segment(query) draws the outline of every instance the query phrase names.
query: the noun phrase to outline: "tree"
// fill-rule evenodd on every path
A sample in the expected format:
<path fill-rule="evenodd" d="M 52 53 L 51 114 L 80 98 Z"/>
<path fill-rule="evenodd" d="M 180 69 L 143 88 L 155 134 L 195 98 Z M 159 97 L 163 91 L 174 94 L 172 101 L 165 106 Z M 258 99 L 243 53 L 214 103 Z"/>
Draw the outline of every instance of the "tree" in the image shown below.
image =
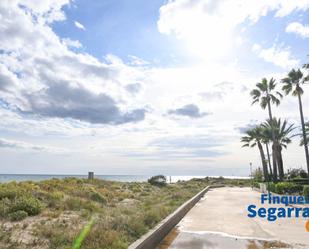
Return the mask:
<path fill-rule="evenodd" d="M 303 68 L 308 69 L 309 69 L 309 62 L 308 64 L 304 64 L 303 67 Z M 307 76 L 305 76 L 305 81 L 309 81 L 309 72 Z"/>
<path fill-rule="evenodd" d="M 306 124 L 305 122 L 305 128 L 306 136 L 308 139 L 309 135 L 309 122 L 307 122 Z M 304 142 L 303 137 L 300 142 L 300 146 L 303 146 L 304 144 Z"/>
<path fill-rule="evenodd" d="M 302 88 L 301 89 L 301 85 L 305 83 L 307 77 L 304 77 L 302 72 L 300 69 L 294 70 L 296 69 L 293 69 L 289 72 L 287 77 L 281 80 L 281 82 L 285 85 L 283 85 L 282 89 L 285 93 L 287 95 L 291 93 L 293 97 L 294 96 L 298 97 L 299 110 L 300 114 L 302 131 L 304 150 L 305 148 L 305 153 L 307 168 L 308 174 L 309 172 L 309 161 L 308 144 L 305 127 L 305 124 L 303 112 L 302 101 L 301 97 L 304 92 Z M 303 66 L 306 67 L 306 65 Z"/>
<path fill-rule="evenodd" d="M 261 159 L 264 177 L 264 178 L 267 182 L 269 178 L 268 176 L 267 163 L 265 158 L 265 154 L 263 149 L 262 142 L 263 137 L 262 132 L 262 128 L 258 126 L 254 128 L 246 131 L 246 136 L 245 136 L 241 138 L 241 142 L 245 144 L 241 147 L 254 147 L 257 145 L 259 150 Z"/>
<path fill-rule="evenodd" d="M 257 88 L 252 90 L 250 94 L 252 95 L 253 100 L 252 104 L 259 103 L 262 108 L 262 109 L 266 109 L 267 106 L 268 110 L 268 114 L 271 121 L 273 119 L 272 115 L 271 104 L 276 104 L 277 106 L 281 103 L 280 102 L 279 98 L 282 98 L 282 94 L 279 92 L 275 90 L 276 86 L 276 82 L 272 77 L 269 81 L 265 78 L 263 78 L 261 82 L 257 83 L 256 86 Z M 273 165 L 273 173 L 274 181 L 277 181 L 277 164 L 278 158 L 276 150 L 277 147 L 278 149 L 278 145 L 276 145 L 273 129 L 272 130 L 272 139 L 273 143 L 272 147 Z"/>
<path fill-rule="evenodd" d="M 269 144 L 272 140 L 272 129 L 267 128 L 263 127 L 262 133 L 263 137 L 263 143 L 265 144 L 267 155 L 269 170 L 270 176 L 273 177 L 273 174 L 271 162 L 269 150 Z"/>
<path fill-rule="evenodd" d="M 163 175 L 155 175 L 157 176 L 152 176 L 152 177 L 148 179 L 148 183 L 151 183 L 149 184 L 157 186 L 159 187 L 166 186 L 167 183 L 165 182 L 167 181 L 165 176 Z"/>
<path fill-rule="evenodd" d="M 275 138 L 275 143 L 277 147 L 276 149 L 277 155 L 277 165 L 279 173 L 279 179 L 283 181 L 284 175 L 284 171 L 282 155 L 282 148 L 287 148 L 287 145 L 292 142 L 291 138 L 296 135 L 295 134 L 291 134 L 292 132 L 295 128 L 293 124 L 288 124 L 286 120 L 282 122 L 280 118 L 279 119 L 273 118 L 273 120 L 268 120 L 262 124 L 262 127 L 266 130 L 272 130 L 274 134 Z M 261 134 L 267 135 L 265 132 Z"/>
<path fill-rule="evenodd" d="M 305 170 L 304 170 L 301 168 L 296 168 L 294 169 L 290 169 L 292 170 L 288 171 L 288 177 L 289 179 L 302 178 L 307 178 L 308 176 L 308 175 Z"/>

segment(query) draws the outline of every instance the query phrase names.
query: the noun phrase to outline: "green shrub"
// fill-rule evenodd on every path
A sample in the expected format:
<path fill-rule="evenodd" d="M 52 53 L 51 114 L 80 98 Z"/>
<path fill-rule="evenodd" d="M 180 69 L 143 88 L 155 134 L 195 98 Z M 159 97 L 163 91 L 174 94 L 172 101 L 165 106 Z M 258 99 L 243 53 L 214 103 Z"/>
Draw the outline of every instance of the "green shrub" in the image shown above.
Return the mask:
<path fill-rule="evenodd" d="M 288 175 L 288 177 L 292 179 L 297 178 L 307 178 L 308 176 L 307 172 L 303 169 L 299 168 L 297 169 L 293 169 L 289 171 L 287 175 Z"/>
<path fill-rule="evenodd" d="M 124 239 L 121 233 L 117 231 L 110 229 L 107 230 L 105 225 L 98 223 L 100 224 L 95 224 L 91 230 L 90 231 L 85 240 L 84 245 L 86 245 L 85 248 L 90 249 L 104 248 L 109 249 L 115 248 L 120 249 L 124 249 L 128 248 L 128 244 L 123 241 Z"/>
<path fill-rule="evenodd" d="M 309 198 L 309 185 L 304 185 L 303 188 L 303 194 L 305 197 L 307 201 Z"/>
<path fill-rule="evenodd" d="M 149 179 L 148 178 L 148 183 L 151 183 L 149 184 L 153 185 L 161 187 L 166 185 L 166 177 L 163 175 L 158 175 L 154 176 Z"/>
<path fill-rule="evenodd" d="M 142 221 L 142 218 L 144 217 L 138 217 L 132 216 L 128 218 L 126 223 L 125 224 L 125 230 L 128 235 L 134 239 L 134 240 L 139 238 L 141 236 L 146 233 L 148 229 Z"/>
<path fill-rule="evenodd" d="M 16 198 L 19 194 L 20 191 L 18 189 L 14 188 L 9 188 L 9 186 L 2 186 L 0 189 L 0 199 L 9 198 L 7 199 L 12 199 Z"/>
<path fill-rule="evenodd" d="M 35 191 L 34 195 L 36 198 L 45 203 L 47 207 L 53 208 L 57 208 L 60 206 L 61 200 L 62 200 L 64 196 L 62 192 L 58 191 L 53 192 L 49 192 L 40 190 L 36 192 Z"/>
<path fill-rule="evenodd" d="M 262 168 L 257 168 L 252 174 L 253 178 L 255 182 L 262 182 L 263 180 L 263 173 L 261 169 Z"/>
<path fill-rule="evenodd" d="M 291 179 L 290 181 L 296 184 L 301 185 L 307 185 L 308 184 L 309 178 L 293 178 L 295 179 Z"/>
<path fill-rule="evenodd" d="M 65 249 L 72 248 L 72 244 L 74 239 L 75 239 L 78 234 L 78 227 L 74 226 L 69 228 L 67 224 L 62 223 L 58 222 L 60 223 L 53 223 L 37 224 L 34 231 L 34 235 L 40 238 L 41 238 L 45 239 L 49 241 L 49 245 L 48 248 L 51 249 Z"/>
<path fill-rule="evenodd" d="M 8 216 L 11 221 L 19 221 L 25 219 L 28 215 L 28 213 L 22 210 L 18 210 L 18 211 L 10 213 Z"/>
<path fill-rule="evenodd" d="M 73 197 L 69 197 L 69 198 L 65 200 L 64 205 L 65 209 L 70 210 L 74 210 L 79 211 L 81 208 L 81 199 L 79 198 Z"/>
<path fill-rule="evenodd" d="M 98 211 L 99 209 L 97 204 L 96 206 L 96 203 L 90 201 L 84 200 L 80 198 L 75 197 L 71 197 L 67 199 L 66 200 L 63 205 L 64 205 L 64 209 L 69 210 L 79 211 L 83 209 L 85 209 L 91 212 Z"/>
<path fill-rule="evenodd" d="M 269 182 L 267 189 L 271 192 L 276 192 L 276 184 L 271 182 L 270 184 Z"/>
<path fill-rule="evenodd" d="M 7 198 L 3 198 L 5 199 L 0 200 L 0 217 L 4 218 L 7 217 L 8 212 L 9 214 L 9 210 L 11 203 L 11 201 Z"/>
<path fill-rule="evenodd" d="M 285 182 L 280 182 L 276 184 L 275 188 L 275 192 L 279 194 L 289 194 L 300 193 L 303 189 L 304 188 L 300 185 L 294 184 L 295 183 Z"/>
<path fill-rule="evenodd" d="M 106 201 L 105 197 L 100 194 L 101 193 L 95 192 L 94 191 L 90 193 L 90 199 L 97 202 L 104 204 L 106 204 L 107 201 Z"/>
<path fill-rule="evenodd" d="M 22 210 L 23 211 L 27 212 L 28 215 L 36 215 L 40 213 L 42 209 L 42 205 L 40 201 L 37 199 L 30 196 L 24 196 L 15 199 L 10 208 L 10 212 L 14 212 Z"/>
<path fill-rule="evenodd" d="M 253 187 L 258 188 L 260 188 L 260 186 L 258 182 L 253 182 Z"/>
<path fill-rule="evenodd" d="M 144 218 L 144 222 L 148 227 L 152 227 L 153 226 L 159 221 L 160 221 L 161 218 L 159 212 L 155 211 L 157 210 L 152 209 L 150 210 L 148 210 L 145 214 Z"/>

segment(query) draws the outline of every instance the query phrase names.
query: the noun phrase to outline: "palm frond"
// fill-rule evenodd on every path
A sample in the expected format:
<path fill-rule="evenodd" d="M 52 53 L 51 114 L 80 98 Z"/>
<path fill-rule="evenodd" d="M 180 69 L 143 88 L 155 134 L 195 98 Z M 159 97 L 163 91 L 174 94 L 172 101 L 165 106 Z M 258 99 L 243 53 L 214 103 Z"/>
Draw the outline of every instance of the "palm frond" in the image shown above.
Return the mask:
<path fill-rule="evenodd" d="M 291 82 L 285 82 L 285 83 L 282 88 L 282 89 L 287 96 L 292 90 L 293 88 L 293 86 Z"/>
<path fill-rule="evenodd" d="M 271 78 L 268 84 L 268 90 L 269 92 L 275 89 L 276 85 L 275 80 L 274 78 Z"/>
<path fill-rule="evenodd" d="M 257 97 L 256 100 L 255 98 L 251 104 L 252 105 L 253 105 L 258 102 L 259 102 L 259 99 Z"/>
<path fill-rule="evenodd" d="M 276 95 L 277 95 L 281 98 L 283 98 L 283 95 L 278 91 L 276 91 Z"/>
<path fill-rule="evenodd" d="M 277 105 L 277 107 L 280 103 L 280 100 L 273 95 L 274 94 L 269 94 L 270 99 L 272 103 Z"/>
<path fill-rule="evenodd" d="M 253 89 L 250 93 L 251 96 L 255 98 L 257 98 L 261 96 L 261 92 L 257 89 Z"/>
<path fill-rule="evenodd" d="M 267 107 L 268 103 L 268 97 L 263 96 L 261 99 L 260 104 L 260 106 L 263 108 L 261 109 L 265 109 Z"/>

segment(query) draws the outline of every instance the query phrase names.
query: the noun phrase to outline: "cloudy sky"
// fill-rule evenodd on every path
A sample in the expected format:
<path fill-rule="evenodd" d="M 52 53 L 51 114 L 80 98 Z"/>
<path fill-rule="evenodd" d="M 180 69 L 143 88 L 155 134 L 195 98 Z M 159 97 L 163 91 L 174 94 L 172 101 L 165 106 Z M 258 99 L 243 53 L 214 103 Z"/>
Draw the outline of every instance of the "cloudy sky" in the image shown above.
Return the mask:
<path fill-rule="evenodd" d="M 279 81 L 292 68 L 309 62 L 309 0 L 261 0 L 257 1 L 235 0 L 131 0 L 104 0 L 98 1 L 76 0 L 0 0 L 0 173 L 23 173 L 84 174 L 91 169 L 99 174 L 155 174 L 159 173 L 178 175 L 248 175 L 249 161 L 256 167 L 260 164 L 257 150 L 242 149 L 239 141 L 244 129 L 262 121 L 267 117 L 267 113 L 256 106 L 251 106 L 250 91 L 262 77 L 274 77 Z M 274 115 L 285 118 L 299 126 L 299 117 L 297 101 L 294 97 L 285 97 L 278 109 L 274 107 Z M 286 168 L 304 166 L 304 153 L 297 137 L 283 154 Z M 303 99 L 305 116 L 309 115 L 309 87 L 305 87 Z"/>

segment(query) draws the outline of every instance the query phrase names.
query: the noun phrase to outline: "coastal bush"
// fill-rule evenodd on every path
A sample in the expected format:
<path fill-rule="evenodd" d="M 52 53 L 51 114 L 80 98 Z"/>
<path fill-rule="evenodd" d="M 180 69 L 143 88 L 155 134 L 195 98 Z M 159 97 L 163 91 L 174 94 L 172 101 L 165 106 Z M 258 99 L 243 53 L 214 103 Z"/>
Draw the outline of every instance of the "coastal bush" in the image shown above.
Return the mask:
<path fill-rule="evenodd" d="M 8 198 L 4 198 L 0 200 L 0 217 L 4 218 L 7 217 L 8 212 L 9 214 L 9 210 L 11 203 L 11 202 Z"/>
<path fill-rule="evenodd" d="M 90 199 L 97 202 L 104 204 L 106 204 L 107 201 L 106 201 L 105 197 L 100 194 L 100 193 L 92 191 L 91 193 L 90 191 Z"/>
<path fill-rule="evenodd" d="M 19 221 L 25 219 L 28 215 L 28 213 L 22 210 L 18 210 L 18 211 L 10 213 L 9 214 L 8 216 L 11 221 Z"/>
<path fill-rule="evenodd" d="M 125 229 L 126 233 L 135 240 L 139 238 L 141 236 L 146 233 L 148 229 L 144 222 L 142 217 L 131 216 L 127 221 L 125 224 L 126 224 Z"/>
<path fill-rule="evenodd" d="M 99 207 L 96 204 L 96 203 L 79 198 L 75 197 L 68 197 L 63 204 L 63 208 L 66 210 L 81 211 L 79 210 L 85 209 L 91 212 L 98 211 L 99 211 Z"/>
<path fill-rule="evenodd" d="M 298 193 L 302 192 L 303 188 L 301 185 L 293 184 L 295 183 L 285 182 L 280 182 L 275 185 L 275 192 L 279 194 L 291 194 Z"/>
<path fill-rule="evenodd" d="M 162 187 L 162 186 L 166 186 L 166 177 L 163 175 L 158 175 L 154 176 L 149 179 L 148 178 L 148 183 L 150 183 L 152 185 Z"/>
<path fill-rule="evenodd" d="M 0 199 L 8 198 L 9 199 L 13 199 L 17 196 L 19 195 L 19 190 L 15 188 L 12 188 L 12 189 L 2 186 L 1 185 L 0 192 Z"/>
<path fill-rule="evenodd" d="M 259 190 L 260 186 L 258 182 L 257 182 L 253 182 L 253 187 L 258 188 Z"/>
<path fill-rule="evenodd" d="M 64 203 L 64 209 L 68 210 L 72 210 L 79 211 L 81 208 L 81 199 L 79 198 L 74 197 L 70 197 L 66 199 Z"/>
<path fill-rule="evenodd" d="M 4 218 L 10 217 L 9 218 L 14 220 L 16 218 L 24 216 L 24 211 L 27 215 L 36 215 L 40 213 L 42 209 L 42 205 L 40 201 L 37 199 L 33 197 L 29 196 L 19 196 L 12 200 L 8 198 L 4 198 L 0 200 L 0 216 Z"/>
<path fill-rule="evenodd" d="M 309 180 L 309 178 L 293 178 L 295 179 L 291 179 L 290 182 L 300 185 L 307 185 Z"/>
<path fill-rule="evenodd" d="M 79 232 L 78 226 L 70 227 L 70 229 L 68 224 L 60 223 L 46 223 L 44 224 L 37 224 L 33 233 L 40 238 L 47 240 L 49 244 L 48 248 L 53 249 L 67 249 L 72 247 L 72 245 L 74 238 L 76 238 Z"/>
<path fill-rule="evenodd" d="M 54 208 L 59 208 L 60 206 L 61 201 L 64 196 L 65 195 L 61 192 L 60 191 L 50 192 L 39 190 L 34 193 L 34 196 L 40 200 L 41 201 L 45 203 L 47 207 Z"/>
<path fill-rule="evenodd" d="M 161 219 L 159 212 L 156 211 L 158 210 L 152 209 L 150 210 L 149 210 L 145 213 L 144 218 L 144 222 L 148 227 L 152 227 L 153 226 L 159 221 L 160 221 L 160 217 Z"/>
<path fill-rule="evenodd" d="M 255 182 L 263 182 L 263 173 L 261 169 L 262 168 L 257 168 L 252 174 L 252 176 Z"/>
<path fill-rule="evenodd" d="M 309 185 L 304 185 L 303 188 L 303 194 L 305 197 L 307 201 L 309 198 Z"/>
<path fill-rule="evenodd" d="M 95 249 L 99 248 L 106 249 L 115 248 L 120 249 L 124 249 L 128 248 L 128 244 L 123 241 L 122 234 L 112 229 L 107 229 L 105 225 L 99 222 L 99 224 L 95 224 L 88 235 L 87 236 L 85 240 L 83 248 L 88 249 Z"/>
<path fill-rule="evenodd" d="M 10 208 L 10 212 L 23 211 L 27 212 L 28 215 L 33 216 L 31 215 L 36 215 L 40 213 L 42 209 L 42 205 L 40 201 L 37 199 L 33 197 L 29 196 L 23 196 L 18 198 L 17 198 L 13 201 L 11 206 Z"/>
<path fill-rule="evenodd" d="M 308 176 L 307 172 L 303 169 L 301 168 L 297 168 L 299 169 L 292 169 L 288 172 L 287 176 L 289 176 L 287 177 L 291 179 L 298 178 L 307 178 Z"/>
<path fill-rule="evenodd" d="M 0 200 L 0 216 L 6 219 L 13 217 L 17 213 L 21 216 L 26 214 L 29 208 L 25 208 L 24 199 L 34 199 L 40 202 L 44 215 L 38 219 L 32 219 L 33 224 L 26 229 L 35 237 L 36 244 L 26 244 L 22 241 L 19 246 L 14 246 L 12 240 L 6 243 L 0 232 L 0 248 L 3 243 L 9 245 L 5 248 L 20 248 L 29 249 L 43 244 L 52 249 L 66 249 L 71 248 L 74 241 L 78 236 L 86 221 L 91 217 L 96 216 L 95 223 L 83 244 L 84 249 L 100 248 L 105 249 L 119 249 L 126 248 L 134 241 L 144 234 L 179 206 L 207 185 L 213 183 L 202 180 L 185 181 L 167 185 L 162 189 L 148 183 L 128 183 L 112 182 L 96 179 L 92 181 L 69 178 L 65 180 L 54 179 L 38 182 L 28 182 L 0 184 L 0 191 L 3 190 Z M 13 225 L 11 230 L 15 232 L 17 228 Z M 104 207 L 101 203 L 108 203 Z M 224 183 L 228 180 L 224 178 Z"/>
<path fill-rule="evenodd" d="M 270 184 L 269 182 L 267 186 L 266 184 L 268 190 L 271 192 L 277 193 L 276 192 L 276 183 L 270 182 Z"/>

